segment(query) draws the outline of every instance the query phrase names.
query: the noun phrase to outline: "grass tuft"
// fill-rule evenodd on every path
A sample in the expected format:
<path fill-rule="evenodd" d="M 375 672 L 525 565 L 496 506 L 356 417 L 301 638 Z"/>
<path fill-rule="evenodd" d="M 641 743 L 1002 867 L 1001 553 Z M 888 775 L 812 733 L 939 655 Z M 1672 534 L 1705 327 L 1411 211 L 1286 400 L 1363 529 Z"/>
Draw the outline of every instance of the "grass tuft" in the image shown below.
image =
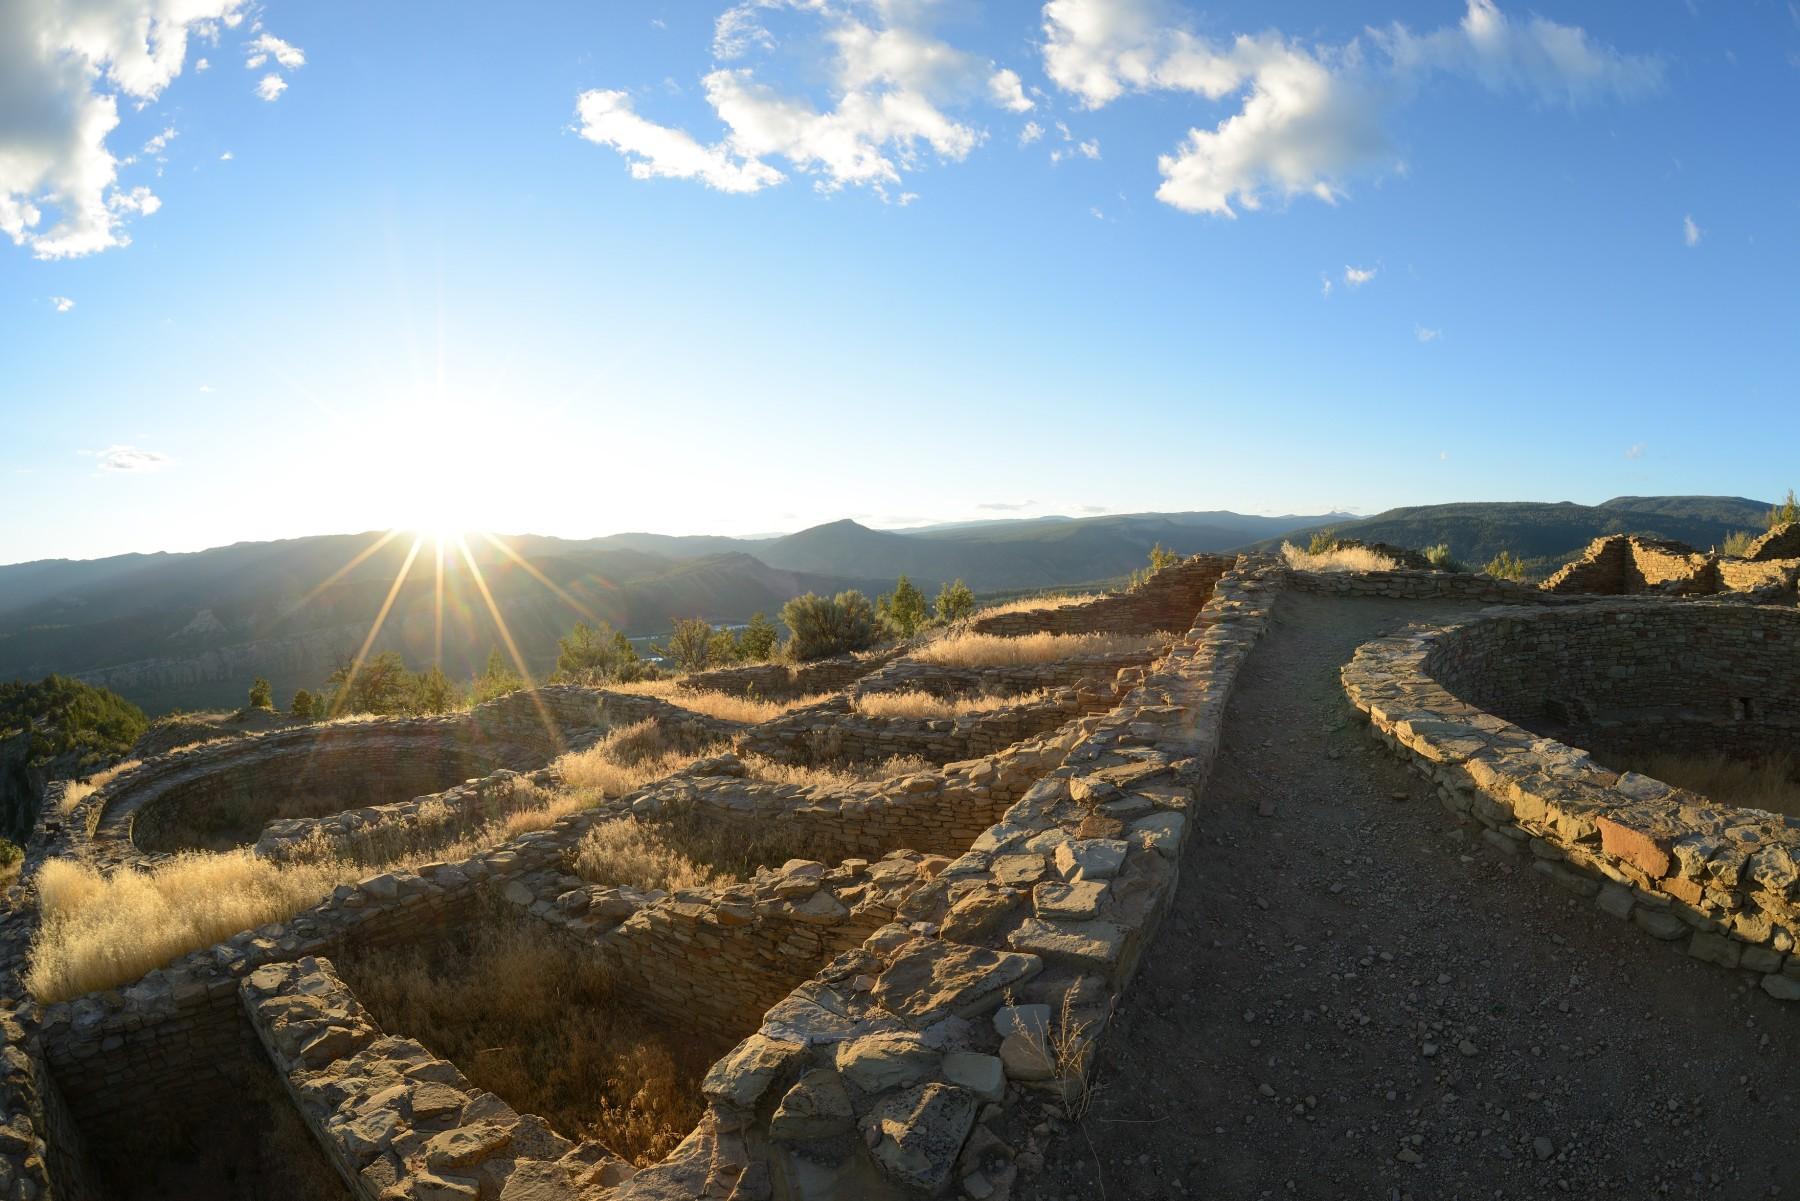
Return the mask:
<path fill-rule="evenodd" d="M 1302 571 L 1327 572 L 1361 572 L 1394 570 L 1396 564 L 1391 558 L 1364 547 L 1341 547 L 1334 544 L 1323 549 L 1316 549 L 1317 539 L 1315 536 L 1315 548 L 1304 550 L 1284 541 L 1281 553 L 1291 569 Z"/>
<path fill-rule="evenodd" d="M 669 846 L 660 834 L 632 818 L 626 817 L 598 824 L 586 834 L 576 849 L 575 873 L 591 883 L 668 891 L 714 887 L 729 881 Z"/>
<path fill-rule="evenodd" d="M 931 641 L 919 649 L 912 658 L 918 661 L 958 667 L 1017 666 L 1047 663 L 1078 656 L 1118 655 L 1151 650 L 1171 640 L 1174 635 L 1163 632 L 1145 636 L 1100 633 L 1068 634 L 1040 633 L 1015 637 L 969 633 L 952 633 Z"/>
<path fill-rule="evenodd" d="M 1042 690 L 1010 697 L 990 696 L 946 698 L 921 690 L 908 690 L 865 694 L 856 699 L 855 707 L 858 712 L 873 717 L 925 720 L 937 720 L 993 711 L 1003 708 L 1034 703 L 1043 700 L 1049 694 Z"/>

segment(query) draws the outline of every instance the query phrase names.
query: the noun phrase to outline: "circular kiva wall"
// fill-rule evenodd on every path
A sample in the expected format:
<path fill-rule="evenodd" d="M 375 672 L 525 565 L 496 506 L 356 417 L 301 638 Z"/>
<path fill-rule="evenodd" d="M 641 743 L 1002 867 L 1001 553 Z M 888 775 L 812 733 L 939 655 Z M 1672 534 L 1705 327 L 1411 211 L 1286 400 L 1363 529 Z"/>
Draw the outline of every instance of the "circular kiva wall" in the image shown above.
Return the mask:
<path fill-rule="evenodd" d="M 360 722 L 304 728 L 170 758 L 159 770 L 135 772 L 121 780 L 109 799 L 95 834 L 96 849 L 156 853 L 195 848 L 218 850 L 254 842 L 266 824 L 278 818 L 313 817 L 404 800 L 438 791 L 501 767 L 536 766 L 543 759 L 509 743 L 480 738 L 467 722 L 427 721 Z"/>
<path fill-rule="evenodd" d="M 1461 700 L 1538 734 L 1589 750 L 1598 757 L 1636 757 L 1654 751 L 1760 759 L 1786 751 L 1800 755 L 1800 610 L 1758 606 L 1651 602 L 1628 606 L 1592 605 L 1514 612 L 1449 628 L 1435 638 L 1421 668 Z"/>

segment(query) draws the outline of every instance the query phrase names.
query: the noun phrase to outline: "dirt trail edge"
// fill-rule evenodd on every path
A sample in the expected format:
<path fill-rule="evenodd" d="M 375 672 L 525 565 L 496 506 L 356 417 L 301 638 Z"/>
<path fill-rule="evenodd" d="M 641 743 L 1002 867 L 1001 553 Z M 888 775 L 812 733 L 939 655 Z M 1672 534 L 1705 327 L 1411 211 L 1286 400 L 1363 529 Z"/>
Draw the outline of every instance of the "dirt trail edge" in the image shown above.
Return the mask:
<path fill-rule="evenodd" d="M 1427 784 L 1379 749 L 1343 696 L 1336 673 L 1362 642 L 1412 623 L 1468 611 L 1461 603 L 1340 599 L 1288 593 L 1237 683 L 1212 784 L 1198 811 L 1177 898 L 1104 1042 L 1085 1113 L 1073 1121 L 1045 1108 L 1010 1142 L 1026 1147 L 1016 1197 L 1031 1201 L 1205 1198 L 1410 1199 L 1584 1197 L 1746 1198 L 1800 1194 L 1800 1011 L 1765 997 L 1747 975 L 1727 971 L 1645 937 L 1483 843 L 1440 806 Z"/>

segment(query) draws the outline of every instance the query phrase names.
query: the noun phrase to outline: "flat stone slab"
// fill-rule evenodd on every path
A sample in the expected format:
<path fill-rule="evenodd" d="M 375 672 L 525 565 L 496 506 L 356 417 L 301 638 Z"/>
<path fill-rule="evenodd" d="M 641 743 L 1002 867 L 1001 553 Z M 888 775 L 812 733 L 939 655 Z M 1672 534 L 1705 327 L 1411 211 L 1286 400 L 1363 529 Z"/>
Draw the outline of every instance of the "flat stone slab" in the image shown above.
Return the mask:
<path fill-rule="evenodd" d="M 997 1007 L 1003 993 L 1039 973 L 1043 962 L 1034 955 L 1003 952 L 921 939 L 900 950 L 874 983 L 873 998 L 887 1010 L 921 1028 L 951 1016 L 973 1017 Z"/>
<path fill-rule="evenodd" d="M 1009 937 L 1009 944 L 1016 950 L 1040 956 L 1047 960 L 1108 967 L 1117 960 L 1123 949 L 1127 933 L 1122 927 L 1102 920 L 1053 922 L 1029 917 Z"/>

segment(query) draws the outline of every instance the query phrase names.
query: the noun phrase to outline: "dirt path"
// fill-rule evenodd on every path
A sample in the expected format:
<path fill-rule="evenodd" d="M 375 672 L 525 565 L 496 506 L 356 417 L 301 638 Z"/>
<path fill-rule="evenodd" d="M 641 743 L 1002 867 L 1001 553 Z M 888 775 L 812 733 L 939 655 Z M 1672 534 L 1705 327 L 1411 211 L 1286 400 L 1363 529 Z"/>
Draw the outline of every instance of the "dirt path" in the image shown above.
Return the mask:
<path fill-rule="evenodd" d="M 1746 976 L 1694 961 L 1607 916 L 1470 836 L 1412 773 L 1378 750 L 1341 694 L 1336 673 L 1360 643 L 1409 622 L 1460 611 L 1454 603 L 1332 599 L 1289 593 L 1238 683 L 1212 788 L 1185 860 L 1178 897 L 1114 1021 L 1082 1128 L 1058 1130 L 1042 1172 L 1022 1174 L 1014 1195 L 1027 1201 L 1176 1198 L 1489 1199 L 1569 1196 L 1748 1198 L 1800 1193 L 1800 1007 L 1770 1001 Z"/>

